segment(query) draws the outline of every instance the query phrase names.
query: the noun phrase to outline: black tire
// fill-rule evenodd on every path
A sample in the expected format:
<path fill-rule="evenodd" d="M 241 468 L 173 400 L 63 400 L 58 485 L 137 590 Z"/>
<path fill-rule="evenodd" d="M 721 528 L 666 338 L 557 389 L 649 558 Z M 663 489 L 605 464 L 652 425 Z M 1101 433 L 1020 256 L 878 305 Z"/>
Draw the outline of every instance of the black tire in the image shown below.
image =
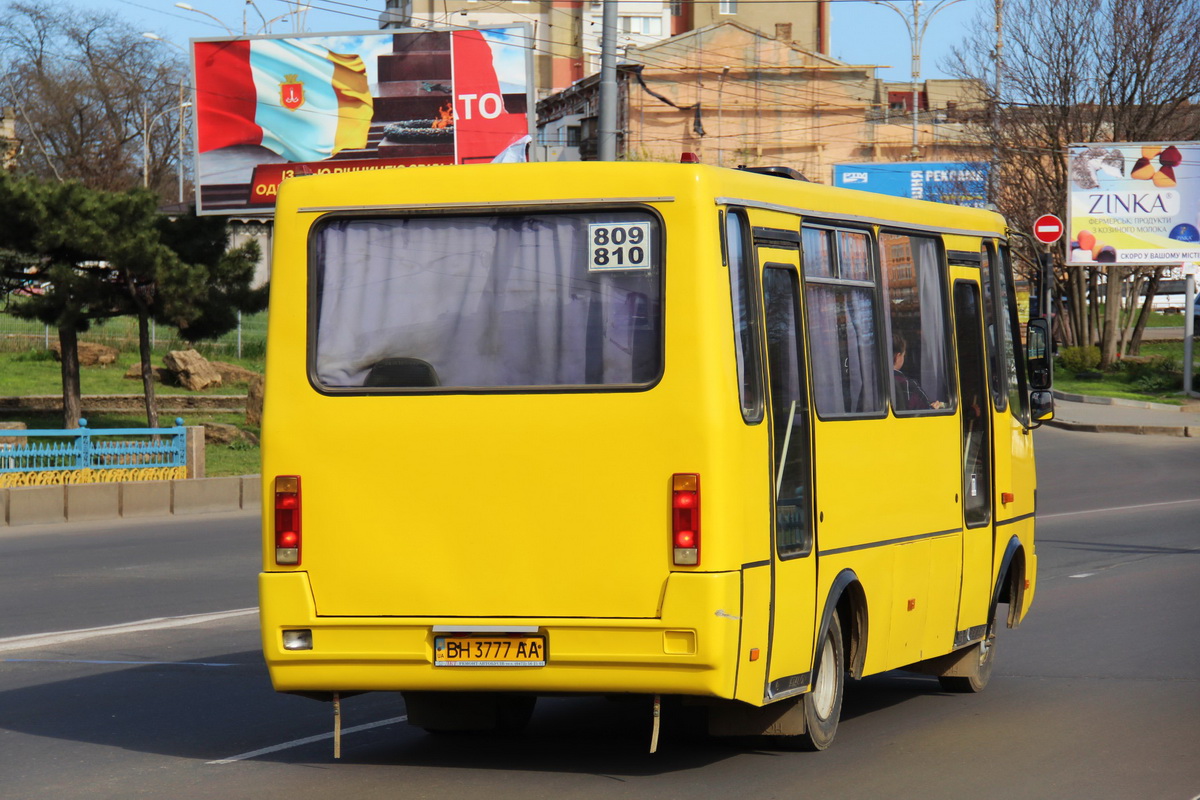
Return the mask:
<path fill-rule="evenodd" d="M 835 610 L 819 642 L 812 688 L 801 699 L 805 716 L 805 733 L 800 735 L 797 742 L 803 750 L 818 751 L 828 749 L 835 737 L 841 713 L 845 679 L 844 651 L 839 616 Z"/>
<path fill-rule="evenodd" d="M 956 693 L 976 693 L 982 691 L 987 685 L 991 676 L 994 662 L 995 642 L 995 635 L 988 635 L 983 640 L 973 647 L 975 654 L 969 661 L 969 671 L 967 675 L 949 676 L 939 676 L 939 683 L 944 691 Z"/>

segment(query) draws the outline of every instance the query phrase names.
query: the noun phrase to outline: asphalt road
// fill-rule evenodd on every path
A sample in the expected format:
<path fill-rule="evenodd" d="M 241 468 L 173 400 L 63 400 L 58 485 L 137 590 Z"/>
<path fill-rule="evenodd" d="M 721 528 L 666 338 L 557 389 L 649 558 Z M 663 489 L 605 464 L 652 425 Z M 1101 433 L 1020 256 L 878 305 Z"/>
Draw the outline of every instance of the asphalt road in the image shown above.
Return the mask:
<path fill-rule="evenodd" d="M 643 704 L 588 698 L 542 700 L 527 734 L 518 738 L 428 736 L 400 721 L 405 709 L 398 695 L 364 695 L 344 701 L 342 759 L 332 759 L 330 706 L 272 693 L 259 653 L 253 606 L 258 520 L 240 515 L 157 521 L 104 528 L 62 526 L 0 533 L 0 797 L 5 798 L 392 798 L 680 798 L 744 796 L 758 798 L 1195 798 L 1200 786 L 1200 443 L 1182 438 L 1075 433 L 1047 428 L 1038 431 L 1040 588 L 1030 617 L 1019 630 L 1000 632 L 995 673 L 987 690 L 973 697 L 943 694 L 934 679 L 895 672 L 850 685 L 837 742 L 824 754 L 793 753 L 704 738 L 691 709 L 667 707 L 659 754 L 648 755 L 650 713 Z M 181 620 L 192 624 L 57 640 L 36 648 L 12 649 L 12 637 L 225 610 L 239 613 Z"/>

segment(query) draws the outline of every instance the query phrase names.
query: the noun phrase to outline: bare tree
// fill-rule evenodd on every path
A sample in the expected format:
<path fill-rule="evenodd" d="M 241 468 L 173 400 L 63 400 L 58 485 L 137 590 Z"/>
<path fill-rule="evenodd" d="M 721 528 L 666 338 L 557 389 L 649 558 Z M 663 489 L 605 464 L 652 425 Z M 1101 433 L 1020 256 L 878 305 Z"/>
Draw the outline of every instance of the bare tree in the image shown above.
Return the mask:
<path fill-rule="evenodd" d="M 165 197 L 171 196 L 179 149 L 180 86 L 187 88 L 187 70 L 182 54 L 148 39 L 110 13 L 95 13 L 55 3 L 13 2 L 0 11 L 0 104 L 17 108 L 18 137 L 24 142 L 17 169 L 48 179 L 76 180 L 93 189 L 119 191 L 143 184 L 143 150 L 150 150 L 145 163 L 149 186 Z"/>
<path fill-rule="evenodd" d="M 1064 216 L 1069 179 L 1066 152 L 1070 143 L 1191 140 L 1200 136 L 1200 49 L 1196 45 L 1195 20 L 1200 17 L 1200 0 L 1065 0 L 1051 5 L 1037 0 L 1008 0 L 1003 5 L 1001 62 L 997 58 L 996 20 L 991 9 L 980 14 L 972 34 L 954 54 L 953 70 L 962 78 L 974 80 L 998 112 L 983 130 L 995 153 L 998 175 L 992 199 L 1017 228 L 1029 231 L 1036 216 L 1050 211 Z M 1063 265 L 1060 254 L 1056 259 L 1056 308 L 1064 322 L 1057 333 L 1068 344 L 1102 344 L 1102 364 L 1111 364 L 1123 342 L 1136 352 L 1152 295 L 1143 303 L 1132 338 L 1128 334 L 1132 313 L 1119 325 L 1122 289 L 1137 268 L 1124 265 L 1085 267 Z M 1147 292 L 1156 289 L 1162 269 L 1149 269 Z"/>

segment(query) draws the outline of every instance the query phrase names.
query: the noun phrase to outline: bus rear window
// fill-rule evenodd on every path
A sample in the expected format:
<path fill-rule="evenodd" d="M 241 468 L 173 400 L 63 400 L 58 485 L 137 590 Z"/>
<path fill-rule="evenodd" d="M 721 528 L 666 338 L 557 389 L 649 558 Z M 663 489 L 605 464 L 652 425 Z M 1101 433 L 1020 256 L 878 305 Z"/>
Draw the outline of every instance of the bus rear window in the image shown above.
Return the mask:
<path fill-rule="evenodd" d="M 657 219 L 644 210 L 580 214 L 532 214 L 331 219 L 316 230 L 314 255 L 315 331 L 312 356 L 314 379 L 320 388 L 377 391 L 503 389 L 645 385 L 657 379 L 662 367 L 661 234 Z"/>

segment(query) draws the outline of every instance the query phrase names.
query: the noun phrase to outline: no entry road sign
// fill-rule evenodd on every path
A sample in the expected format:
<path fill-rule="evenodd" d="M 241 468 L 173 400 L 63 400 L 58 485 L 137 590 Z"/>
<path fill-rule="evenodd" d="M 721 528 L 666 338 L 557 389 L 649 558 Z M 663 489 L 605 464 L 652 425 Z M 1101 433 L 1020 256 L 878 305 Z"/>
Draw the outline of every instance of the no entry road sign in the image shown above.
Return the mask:
<path fill-rule="evenodd" d="M 1064 230 L 1064 226 L 1062 220 L 1057 216 L 1050 214 L 1046 214 L 1037 218 L 1034 224 L 1033 231 L 1034 237 L 1039 241 L 1045 244 L 1052 244 L 1059 240 L 1063 234 Z"/>

